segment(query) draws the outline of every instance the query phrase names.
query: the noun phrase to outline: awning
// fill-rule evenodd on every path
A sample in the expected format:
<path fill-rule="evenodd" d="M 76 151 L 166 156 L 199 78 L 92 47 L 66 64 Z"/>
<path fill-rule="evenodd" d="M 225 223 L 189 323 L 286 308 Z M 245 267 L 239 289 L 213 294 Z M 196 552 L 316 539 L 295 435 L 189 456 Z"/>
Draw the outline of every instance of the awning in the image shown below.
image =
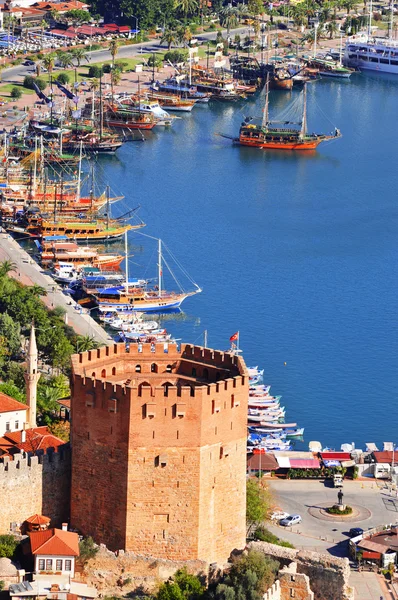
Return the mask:
<path fill-rule="evenodd" d="M 324 459 L 329 460 L 336 460 L 340 461 L 344 460 L 348 460 L 352 459 L 350 453 L 340 452 L 321 452 L 320 455 L 323 461 Z"/>
<path fill-rule="evenodd" d="M 366 559 L 379 559 L 381 558 L 381 554 L 379 552 L 365 551 L 363 553 L 363 558 Z"/>
<path fill-rule="evenodd" d="M 304 469 L 308 468 L 309 469 L 316 469 L 320 468 L 320 461 L 317 459 L 290 459 L 290 468 Z"/>
<path fill-rule="evenodd" d="M 280 456 L 276 456 L 276 459 L 280 468 L 290 468 L 290 461 L 289 457 L 284 456 L 278 457 Z"/>
<path fill-rule="evenodd" d="M 362 548 L 369 551 L 382 553 L 383 555 L 389 549 L 388 546 L 387 546 L 373 542 L 369 540 L 364 539 L 360 541 L 359 541 L 357 545 L 357 548 Z"/>
<path fill-rule="evenodd" d="M 346 460 L 348 461 L 343 461 L 341 462 L 341 466 L 346 468 L 351 467 L 356 465 L 354 464 L 356 464 L 354 460 Z"/>

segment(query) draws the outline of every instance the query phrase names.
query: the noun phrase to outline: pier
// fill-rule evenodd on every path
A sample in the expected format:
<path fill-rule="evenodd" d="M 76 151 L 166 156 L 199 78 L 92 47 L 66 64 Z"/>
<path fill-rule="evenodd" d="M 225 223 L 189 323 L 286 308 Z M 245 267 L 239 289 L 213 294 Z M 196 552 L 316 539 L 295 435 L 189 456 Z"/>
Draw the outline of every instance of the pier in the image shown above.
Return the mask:
<path fill-rule="evenodd" d="M 7 260 L 13 262 L 16 266 L 15 271 L 10 271 L 10 276 L 25 285 L 31 286 L 35 284 L 44 288 L 48 292 L 46 296 L 40 297 L 49 310 L 59 306 L 65 310 L 65 322 L 75 330 L 77 334 L 84 336 L 89 336 L 103 344 L 109 344 L 113 340 L 106 332 L 90 315 L 85 309 L 81 307 L 69 296 L 64 294 L 62 289 L 31 257 L 4 229 L 0 228 L 0 262 Z"/>

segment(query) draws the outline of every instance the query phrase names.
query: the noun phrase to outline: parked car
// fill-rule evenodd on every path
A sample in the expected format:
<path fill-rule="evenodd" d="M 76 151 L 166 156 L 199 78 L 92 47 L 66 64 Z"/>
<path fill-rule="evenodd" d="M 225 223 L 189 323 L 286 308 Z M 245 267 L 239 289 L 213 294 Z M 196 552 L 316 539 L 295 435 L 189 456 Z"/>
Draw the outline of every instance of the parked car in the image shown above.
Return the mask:
<path fill-rule="evenodd" d="M 32 60 L 25 60 L 23 64 L 25 66 L 31 66 L 35 65 L 35 62 Z"/>
<path fill-rule="evenodd" d="M 289 515 L 289 513 L 288 512 L 280 511 L 274 511 L 270 516 L 270 520 L 276 520 L 281 521 L 279 520 L 286 519 Z"/>
<path fill-rule="evenodd" d="M 364 530 L 362 528 L 358 527 L 354 527 L 349 530 L 349 537 L 352 538 L 356 537 L 363 534 L 364 532 Z"/>
<path fill-rule="evenodd" d="M 285 527 L 292 526 L 299 524 L 302 520 L 300 515 L 296 514 L 292 515 L 290 515 L 279 522 L 280 525 Z"/>

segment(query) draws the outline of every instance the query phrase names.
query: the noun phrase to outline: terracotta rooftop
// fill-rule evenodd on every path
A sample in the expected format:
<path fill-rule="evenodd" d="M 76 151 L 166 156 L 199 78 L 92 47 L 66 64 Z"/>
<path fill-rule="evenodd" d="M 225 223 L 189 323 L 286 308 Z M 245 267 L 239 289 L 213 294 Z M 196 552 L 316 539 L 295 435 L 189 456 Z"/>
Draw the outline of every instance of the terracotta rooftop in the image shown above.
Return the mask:
<path fill-rule="evenodd" d="M 70 10 L 77 10 L 75 9 L 83 10 L 89 7 L 89 5 L 80 1 L 76 0 L 77 1 L 63 2 L 37 2 L 32 5 L 35 8 L 42 10 L 50 11 L 53 10 L 59 12 L 66 12 Z"/>
<path fill-rule="evenodd" d="M 49 448 L 54 448 L 56 451 L 59 446 L 66 444 L 65 442 L 51 433 L 46 426 L 39 427 L 25 430 L 26 438 L 25 442 L 22 442 L 22 431 L 8 432 L 4 434 L 3 438 L 0 438 L 0 448 L 4 451 L 10 452 L 15 449 L 29 453 L 33 453 L 39 450 L 45 451 Z"/>
<path fill-rule="evenodd" d="M 392 464 L 393 454 L 395 454 L 391 451 L 375 451 L 373 453 L 376 463 Z M 397 454 L 396 452 L 397 456 L 396 458 L 398 459 L 398 452 Z M 394 464 L 395 462 L 395 455 L 394 457 Z"/>
<path fill-rule="evenodd" d="M 27 523 L 39 525 L 44 525 L 49 523 L 51 519 L 43 515 L 36 514 L 26 519 Z"/>
<path fill-rule="evenodd" d="M 264 454 L 254 454 L 247 459 L 247 465 L 248 469 L 253 470 L 260 470 L 269 471 L 278 469 L 279 467 L 278 463 L 275 458 L 273 454 L 266 453 Z"/>
<path fill-rule="evenodd" d="M 28 409 L 27 405 L 20 402 L 6 395 L 7 394 L 0 393 L 0 413 L 10 412 L 22 410 L 26 410 Z"/>
<path fill-rule="evenodd" d="M 77 533 L 55 529 L 48 529 L 50 530 L 29 533 L 29 535 L 32 555 L 65 556 L 79 556 L 79 541 Z"/>

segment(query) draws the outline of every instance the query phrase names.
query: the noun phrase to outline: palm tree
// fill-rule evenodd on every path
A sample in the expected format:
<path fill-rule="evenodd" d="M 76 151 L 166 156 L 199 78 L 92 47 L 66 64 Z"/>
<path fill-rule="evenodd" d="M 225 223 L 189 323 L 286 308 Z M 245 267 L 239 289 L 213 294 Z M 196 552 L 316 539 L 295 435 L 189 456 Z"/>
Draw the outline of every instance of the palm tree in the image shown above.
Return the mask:
<path fill-rule="evenodd" d="M 99 346 L 98 342 L 96 341 L 94 337 L 90 336 L 79 336 L 81 335 L 77 336 L 76 345 L 76 351 L 79 352 L 85 352 L 90 350 L 97 349 Z"/>
<path fill-rule="evenodd" d="M 37 77 L 39 77 L 41 72 L 41 66 L 42 66 L 41 62 L 36 62 L 35 67 Z"/>
<path fill-rule="evenodd" d="M 112 63 L 114 69 L 115 59 L 116 57 L 118 52 L 118 48 L 119 44 L 117 40 L 112 40 L 109 45 L 109 50 L 111 54 L 112 58 Z"/>
<path fill-rule="evenodd" d="M 67 69 L 69 67 L 73 65 L 73 57 L 71 53 L 69 52 L 68 52 L 61 51 L 57 52 L 57 58 L 63 69 Z"/>
<path fill-rule="evenodd" d="M 91 81 L 90 89 L 95 91 L 95 90 L 99 89 L 99 87 L 100 83 L 98 78 L 93 78 Z"/>
<path fill-rule="evenodd" d="M 177 29 L 176 34 L 177 39 L 180 44 L 185 46 L 189 44 L 189 43 L 192 38 L 192 33 L 189 26 L 182 26 Z"/>
<path fill-rule="evenodd" d="M 41 296 L 45 296 L 47 295 L 47 291 L 42 286 L 35 284 L 33 286 L 29 287 L 29 292 L 34 296 L 38 298 Z"/>
<path fill-rule="evenodd" d="M 41 24 L 41 48 L 43 48 L 44 30 L 44 29 L 48 27 L 48 24 L 46 20 L 42 20 L 40 26 Z"/>
<path fill-rule="evenodd" d="M 122 73 L 120 69 L 116 68 L 112 68 L 111 73 L 111 89 L 112 101 L 113 99 L 113 94 L 114 86 L 118 85 L 120 82 Z"/>
<path fill-rule="evenodd" d="M 326 31 L 328 32 L 330 39 L 333 39 L 334 34 L 338 31 L 338 26 L 336 22 L 337 21 L 332 20 L 325 24 Z"/>
<path fill-rule="evenodd" d="M 354 0 L 344 0 L 341 5 L 347 10 L 347 14 L 349 15 L 351 10 L 356 6 L 357 2 Z"/>
<path fill-rule="evenodd" d="M 173 43 L 174 44 L 175 44 L 177 40 L 176 33 L 177 32 L 170 30 L 168 30 L 164 32 L 160 42 L 162 44 L 163 42 L 167 43 L 168 47 L 169 52 Z"/>
<path fill-rule="evenodd" d="M 89 58 L 87 57 L 86 50 L 82 48 L 75 48 L 71 50 L 71 53 L 74 59 L 76 60 L 78 69 L 80 67 L 82 59 L 86 59 L 87 62 L 89 62 Z"/>
<path fill-rule="evenodd" d="M 227 35 L 229 38 L 230 29 L 236 26 L 238 21 L 238 16 L 239 12 L 236 7 L 229 5 L 221 10 L 219 14 L 221 27 L 222 26 L 227 28 Z"/>
<path fill-rule="evenodd" d="M 10 260 L 6 260 L 1 263 L 0 264 L 0 278 L 1 278 L 7 275 L 11 272 L 15 272 L 17 268 L 17 264 Z"/>
<path fill-rule="evenodd" d="M 188 16 L 197 12 L 199 4 L 198 0 L 175 0 L 174 3 L 174 8 L 181 11 L 183 13 L 185 21 L 186 21 Z"/>
<path fill-rule="evenodd" d="M 51 75 L 54 67 L 56 55 L 54 53 L 50 53 L 45 56 L 42 60 L 43 66 L 46 68 L 50 75 Z"/>

